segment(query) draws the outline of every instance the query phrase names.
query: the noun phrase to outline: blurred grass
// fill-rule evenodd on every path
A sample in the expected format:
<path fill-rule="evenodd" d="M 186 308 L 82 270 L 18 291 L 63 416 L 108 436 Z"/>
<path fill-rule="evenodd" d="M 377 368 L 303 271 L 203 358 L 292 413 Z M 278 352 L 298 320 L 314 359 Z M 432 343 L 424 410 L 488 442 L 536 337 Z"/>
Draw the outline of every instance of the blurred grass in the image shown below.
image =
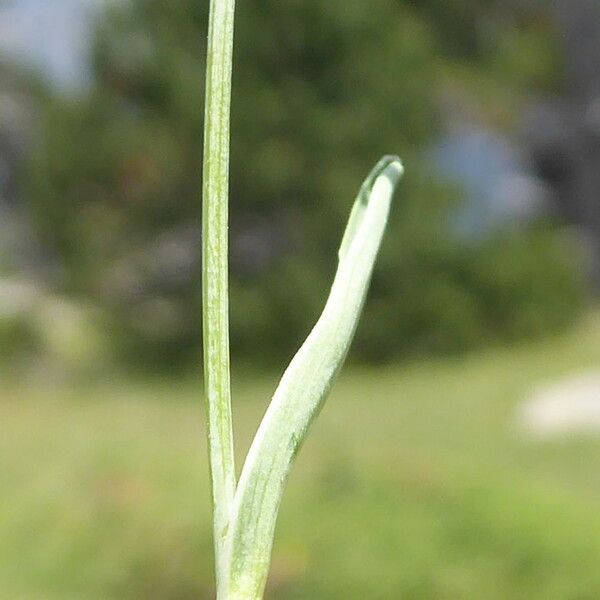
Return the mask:
<path fill-rule="evenodd" d="M 513 408 L 537 384 L 587 369 L 600 368 L 600 318 L 593 316 L 571 333 L 540 343 L 465 357 L 378 370 L 349 370 L 344 374 L 299 459 L 283 504 L 268 599 L 448 599 L 597 599 L 600 592 L 600 437 L 534 442 L 515 434 Z M 0 395 L 0 598 L 13 600 L 140 599 L 180 600 L 212 597 L 209 510 L 200 382 L 116 381 L 74 386 L 5 385 Z M 238 374 L 234 388 L 237 432 L 242 450 L 246 447 L 277 378 Z"/>

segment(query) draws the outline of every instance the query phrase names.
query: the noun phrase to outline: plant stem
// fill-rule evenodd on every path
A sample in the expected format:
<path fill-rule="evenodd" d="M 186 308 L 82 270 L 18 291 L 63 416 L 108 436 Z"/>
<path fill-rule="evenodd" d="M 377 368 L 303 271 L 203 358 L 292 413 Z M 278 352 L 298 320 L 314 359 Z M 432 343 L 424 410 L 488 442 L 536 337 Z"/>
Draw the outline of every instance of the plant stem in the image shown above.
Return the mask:
<path fill-rule="evenodd" d="M 204 373 L 209 455 L 212 488 L 215 559 L 218 594 L 222 594 L 225 587 L 225 546 L 236 482 L 235 477 L 231 405 L 228 308 L 228 200 L 231 86 L 235 0 L 211 0 L 208 40 L 203 179 L 203 208 L 202 263 L 203 309 Z"/>

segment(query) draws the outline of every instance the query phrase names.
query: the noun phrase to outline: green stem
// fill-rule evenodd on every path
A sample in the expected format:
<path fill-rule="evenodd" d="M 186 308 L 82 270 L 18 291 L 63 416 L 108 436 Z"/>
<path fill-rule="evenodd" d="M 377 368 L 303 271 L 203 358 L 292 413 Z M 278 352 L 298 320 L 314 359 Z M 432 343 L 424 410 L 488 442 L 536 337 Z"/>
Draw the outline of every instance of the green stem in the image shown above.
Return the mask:
<path fill-rule="evenodd" d="M 225 545 L 236 484 L 234 460 L 230 384 L 229 335 L 228 314 L 228 186 L 232 61 L 235 0 L 211 0 L 208 42 L 203 177 L 203 236 L 202 252 L 204 375 L 207 412 L 208 441 L 212 488 L 215 558 L 218 594 L 223 594 L 225 573 Z"/>

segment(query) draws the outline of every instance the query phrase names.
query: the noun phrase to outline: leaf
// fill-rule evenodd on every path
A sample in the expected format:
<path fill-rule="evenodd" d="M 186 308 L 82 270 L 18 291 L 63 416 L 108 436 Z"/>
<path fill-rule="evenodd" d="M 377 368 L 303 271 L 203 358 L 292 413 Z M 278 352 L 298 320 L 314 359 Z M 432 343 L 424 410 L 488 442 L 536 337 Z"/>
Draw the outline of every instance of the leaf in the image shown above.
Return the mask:
<path fill-rule="evenodd" d="M 283 376 L 251 446 L 242 471 L 235 497 L 229 531 L 227 568 L 229 581 L 228 600 L 259 600 L 262 596 L 268 572 L 277 515 L 285 484 L 295 456 L 306 435 L 310 425 L 322 406 L 344 361 L 354 335 L 368 289 L 373 268 L 385 229 L 394 189 L 403 172 L 402 164 L 397 157 L 386 156 L 378 163 L 362 185 L 352 210 L 339 252 L 339 265 L 324 311 L 307 339 L 293 359 Z"/>

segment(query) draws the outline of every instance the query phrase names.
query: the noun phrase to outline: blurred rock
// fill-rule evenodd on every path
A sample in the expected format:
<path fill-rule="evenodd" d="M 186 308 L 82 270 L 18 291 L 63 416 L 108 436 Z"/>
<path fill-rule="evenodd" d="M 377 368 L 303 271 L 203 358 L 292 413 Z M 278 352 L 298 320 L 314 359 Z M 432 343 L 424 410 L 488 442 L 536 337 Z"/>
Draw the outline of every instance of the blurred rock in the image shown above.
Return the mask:
<path fill-rule="evenodd" d="M 71 299 L 51 296 L 47 296 L 39 299 L 33 318 L 37 336 L 40 342 L 43 355 L 54 362 L 58 368 L 65 368 L 70 371 L 76 371 L 93 369 L 98 362 L 102 362 L 106 354 L 106 340 L 98 325 L 94 309 Z"/>
<path fill-rule="evenodd" d="M 590 273 L 591 278 L 600 294 L 600 203 L 598 197 L 600 181 L 600 3 L 596 0 L 554 0 L 554 13 L 560 36 L 561 45 L 564 50 L 564 67 L 563 88 L 559 96 L 547 98 L 538 102 L 526 114 L 525 138 L 530 149 L 536 173 L 551 187 L 553 200 L 559 214 L 582 229 L 591 242 L 593 252 Z"/>
<path fill-rule="evenodd" d="M 546 438 L 577 434 L 600 434 L 600 370 L 565 379 L 549 386 L 540 388 L 525 402 L 518 407 L 517 417 L 519 428 L 533 437 Z"/>
<path fill-rule="evenodd" d="M 82 302 L 56 295 L 41 286 L 19 278 L 0 277 L 0 357 L 2 364 L 13 365 L 17 363 L 23 366 L 36 365 L 42 360 L 46 371 L 73 373 L 92 370 L 107 360 L 107 342 L 102 315 L 97 309 Z"/>

